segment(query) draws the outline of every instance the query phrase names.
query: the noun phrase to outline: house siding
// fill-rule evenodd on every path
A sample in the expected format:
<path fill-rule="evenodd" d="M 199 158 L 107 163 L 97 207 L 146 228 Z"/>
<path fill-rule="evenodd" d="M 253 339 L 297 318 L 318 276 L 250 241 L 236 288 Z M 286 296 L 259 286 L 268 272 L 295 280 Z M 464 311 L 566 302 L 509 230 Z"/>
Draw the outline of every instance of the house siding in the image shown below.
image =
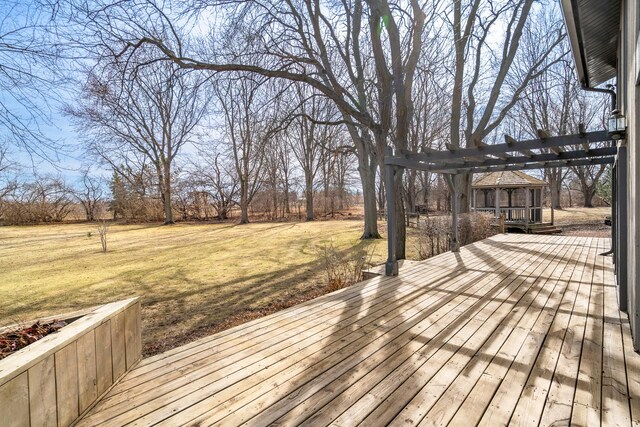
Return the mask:
<path fill-rule="evenodd" d="M 640 23 L 638 19 L 638 1 L 628 0 L 623 3 L 621 26 L 621 61 L 619 68 L 622 72 L 618 79 L 620 99 L 620 105 L 628 121 L 628 130 L 626 143 L 628 147 L 628 171 L 627 214 L 629 231 L 626 237 L 628 250 L 627 257 L 628 309 L 629 318 L 633 334 L 634 349 L 640 350 L 640 280 L 638 276 L 640 260 L 640 249 L 638 245 L 640 241 L 640 187 L 637 182 L 640 177 L 640 150 L 638 146 L 638 137 L 640 133 L 640 123 L 638 103 L 640 102 L 640 88 L 638 84 L 638 73 L 640 69 L 639 59 L 636 55 L 638 42 L 638 31 Z"/>

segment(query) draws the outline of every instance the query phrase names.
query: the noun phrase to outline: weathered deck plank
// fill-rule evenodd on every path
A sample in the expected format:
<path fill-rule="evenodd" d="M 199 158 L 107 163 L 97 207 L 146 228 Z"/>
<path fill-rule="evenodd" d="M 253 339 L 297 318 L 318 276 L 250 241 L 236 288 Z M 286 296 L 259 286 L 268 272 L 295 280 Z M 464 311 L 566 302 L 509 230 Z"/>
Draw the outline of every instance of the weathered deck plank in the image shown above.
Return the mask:
<path fill-rule="evenodd" d="M 609 244 L 607 239 L 555 236 L 501 235 L 463 248 L 460 254 L 444 254 L 407 269 L 397 278 L 379 277 L 142 361 L 85 416 L 78 426 L 101 425 L 327 425 L 384 425 L 392 421 L 398 425 L 542 425 L 575 423 L 593 425 L 639 425 L 640 413 L 639 355 L 632 350 L 627 316 L 616 309 L 616 296 L 610 259 L 598 256 Z"/>

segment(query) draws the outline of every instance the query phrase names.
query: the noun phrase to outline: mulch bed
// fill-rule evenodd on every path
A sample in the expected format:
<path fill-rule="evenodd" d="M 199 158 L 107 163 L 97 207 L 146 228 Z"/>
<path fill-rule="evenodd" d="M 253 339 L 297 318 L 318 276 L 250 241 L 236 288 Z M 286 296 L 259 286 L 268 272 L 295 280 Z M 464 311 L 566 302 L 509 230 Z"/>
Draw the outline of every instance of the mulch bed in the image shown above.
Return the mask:
<path fill-rule="evenodd" d="M 8 331 L 0 334 L 0 360 L 48 335 L 57 331 L 68 324 L 67 322 L 54 320 L 49 322 L 43 323 L 37 322 L 31 326 L 26 328 Z"/>

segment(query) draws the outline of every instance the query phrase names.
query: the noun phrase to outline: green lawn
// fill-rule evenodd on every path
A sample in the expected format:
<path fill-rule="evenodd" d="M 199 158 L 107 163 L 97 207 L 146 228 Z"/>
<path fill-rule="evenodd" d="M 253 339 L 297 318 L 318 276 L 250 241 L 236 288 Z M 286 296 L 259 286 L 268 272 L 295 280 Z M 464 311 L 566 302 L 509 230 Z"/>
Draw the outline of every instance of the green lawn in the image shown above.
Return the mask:
<path fill-rule="evenodd" d="M 361 222 L 352 220 L 304 223 L 259 223 L 240 226 L 233 224 L 180 224 L 173 226 L 143 225 L 112 225 L 108 234 L 109 251 L 102 254 L 96 227 L 90 224 L 69 224 L 22 227 L 0 227 L 0 325 L 30 320 L 40 316 L 58 314 L 136 295 L 143 297 L 143 338 L 147 354 L 165 350 L 187 341 L 323 292 L 326 281 L 319 249 L 332 242 L 338 251 L 348 251 L 363 244 L 375 252 L 373 261 L 382 263 L 386 255 L 386 240 L 360 241 Z"/>

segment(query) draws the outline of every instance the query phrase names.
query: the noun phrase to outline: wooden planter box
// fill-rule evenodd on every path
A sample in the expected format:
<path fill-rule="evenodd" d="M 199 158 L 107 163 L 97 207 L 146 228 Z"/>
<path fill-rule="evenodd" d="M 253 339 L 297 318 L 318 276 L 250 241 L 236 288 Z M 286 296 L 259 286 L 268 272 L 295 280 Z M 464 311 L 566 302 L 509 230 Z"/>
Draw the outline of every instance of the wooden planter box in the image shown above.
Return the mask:
<path fill-rule="evenodd" d="M 137 297 L 100 306 L 61 329 L 24 348 L 0 361 L 0 424 L 4 426 L 68 426 L 78 419 L 88 409 L 142 357 L 140 303 Z"/>

